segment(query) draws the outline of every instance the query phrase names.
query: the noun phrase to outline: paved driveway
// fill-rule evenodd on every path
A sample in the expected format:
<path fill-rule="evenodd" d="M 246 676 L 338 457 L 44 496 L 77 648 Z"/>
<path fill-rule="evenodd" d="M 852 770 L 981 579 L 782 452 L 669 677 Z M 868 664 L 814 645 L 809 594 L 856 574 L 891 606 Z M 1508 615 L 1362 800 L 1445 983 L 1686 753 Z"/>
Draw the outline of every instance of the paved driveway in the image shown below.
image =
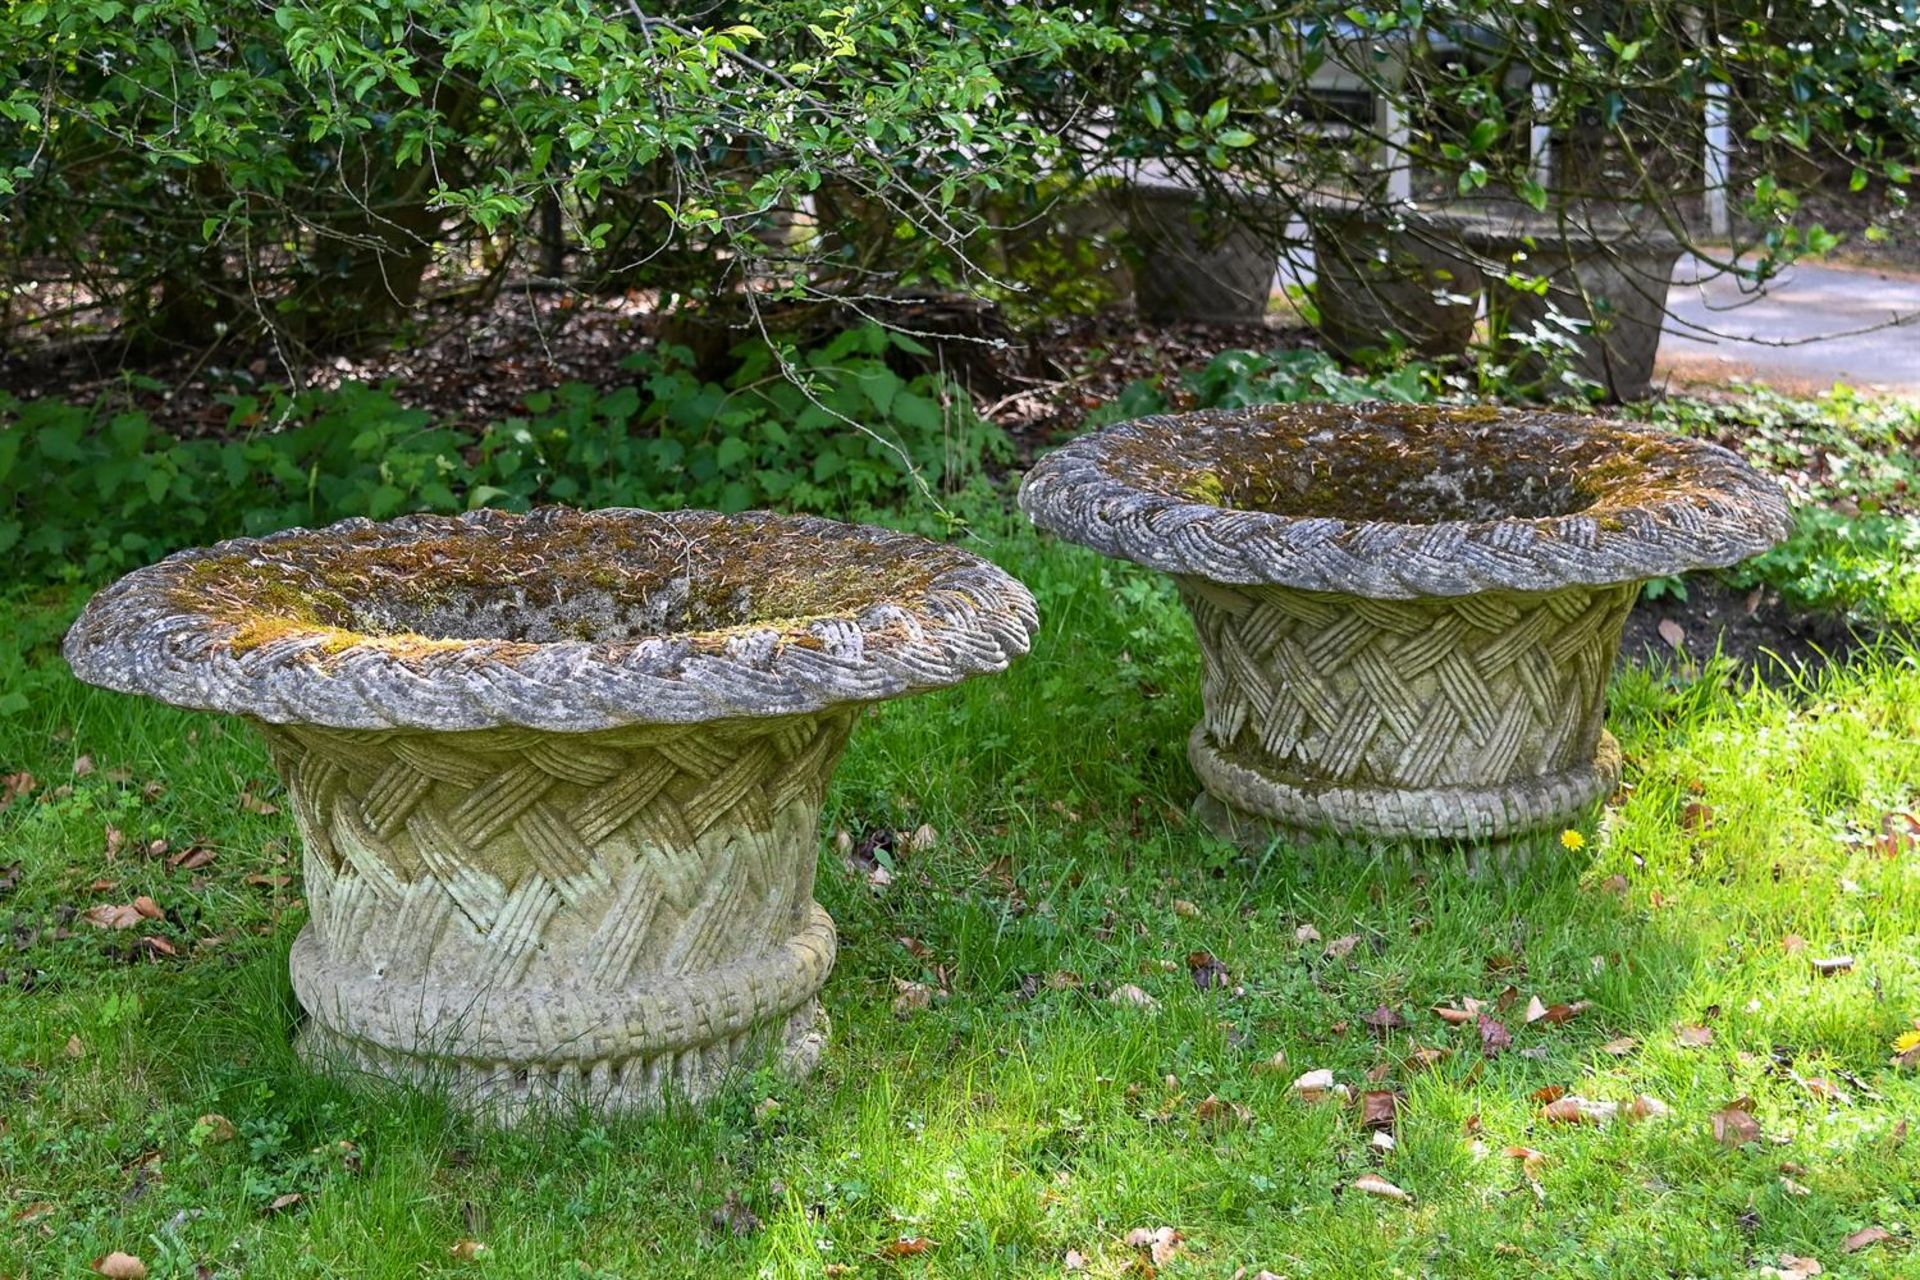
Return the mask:
<path fill-rule="evenodd" d="M 1761 295 L 1742 294 L 1740 284 L 1725 275 L 1703 279 L 1701 263 L 1683 257 L 1668 299 L 1669 315 L 1659 354 L 1661 368 L 1677 378 L 1721 379 L 1740 375 L 1795 389 L 1817 390 L 1838 382 L 1920 396 L 1920 278 L 1890 276 L 1879 271 L 1796 264 Z"/>

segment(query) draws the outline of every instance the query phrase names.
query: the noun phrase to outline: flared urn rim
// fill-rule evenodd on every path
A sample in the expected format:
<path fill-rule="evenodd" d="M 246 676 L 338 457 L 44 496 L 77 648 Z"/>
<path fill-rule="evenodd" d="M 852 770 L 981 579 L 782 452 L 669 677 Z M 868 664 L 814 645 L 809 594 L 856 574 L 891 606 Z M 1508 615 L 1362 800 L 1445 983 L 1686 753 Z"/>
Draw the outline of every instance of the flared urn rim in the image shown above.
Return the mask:
<path fill-rule="evenodd" d="M 1037 462 L 1020 486 L 1019 505 L 1039 527 L 1112 556 L 1168 572 L 1230 584 L 1280 586 L 1382 599 L 1458 596 L 1497 590 L 1536 592 L 1630 582 L 1737 563 L 1779 543 L 1791 529 L 1791 511 L 1781 489 L 1730 451 L 1711 443 L 1577 413 L 1368 403 L 1298 404 L 1142 417 L 1080 437 Z"/>
<path fill-rule="evenodd" d="M 568 732 L 803 714 L 945 686 L 1005 667 L 1028 649 L 1039 624 L 1032 596 L 1020 582 L 983 558 L 953 546 L 874 526 L 779 514 L 546 507 L 524 514 L 482 510 L 455 517 L 416 515 L 378 523 L 363 518 L 186 550 L 130 574 L 93 597 L 66 637 L 63 654 L 81 680 L 179 705 L 281 723 L 363 729 L 451 731 L 515 728 Z"/>

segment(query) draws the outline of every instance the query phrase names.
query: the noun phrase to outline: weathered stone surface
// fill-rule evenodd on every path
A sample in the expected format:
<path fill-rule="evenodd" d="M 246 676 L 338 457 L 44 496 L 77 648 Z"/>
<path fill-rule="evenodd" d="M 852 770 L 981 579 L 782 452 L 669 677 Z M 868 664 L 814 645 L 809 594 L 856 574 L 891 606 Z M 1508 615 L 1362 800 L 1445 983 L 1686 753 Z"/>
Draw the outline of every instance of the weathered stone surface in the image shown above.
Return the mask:
<path fill-rule="evenodd" d="M 1640 580 L 1733 563 L 1775 544 L 1791 527 L 1785 496 L 1730 452 L 1705 443 L 1574 414 L 1378 405 L 1292 405 L 1139 419 L 1077 440 L 1038 463 L 1022 485 L 1021 505 L 1040 526 L 1107 553 L 1177 574 L 1205 658 L 1205 715 L 1188 748 L 1221 824 L 1237 835 L 1259 829 L 1407 839 L 1496 840 L 1565 823 L 1613 789 L 1619 758 L 1603 730 L 1606 681 Z"/>
<path fill-rule="evenodd" d="M 302 836 L 310 921 L 292 951 L 295 988 L 310 1018 L 300 1044 L 316 1062 L 445 1086 L 471 1107 L 508 1121 L 550 1101 L 616 1109 L 711 1093 L 737 1064 L 773 1051 L 790 1072 L 816 1063 L 827 1033 L 817 997 L 834 960 L 834 925 L 812 899 L 820 804 L 860 703 L 934 687 L 1003 667 L 1026 649 L 1037 623 L 1030 595 L 996 567 L 957 549 L 874 528 L 763 514 L 550 511 L 345 524 L 185 552 L 134 574 L 96 597 L 68 637 L 67 655 L 82 679 L 255 719 L 266 735 Z"/>

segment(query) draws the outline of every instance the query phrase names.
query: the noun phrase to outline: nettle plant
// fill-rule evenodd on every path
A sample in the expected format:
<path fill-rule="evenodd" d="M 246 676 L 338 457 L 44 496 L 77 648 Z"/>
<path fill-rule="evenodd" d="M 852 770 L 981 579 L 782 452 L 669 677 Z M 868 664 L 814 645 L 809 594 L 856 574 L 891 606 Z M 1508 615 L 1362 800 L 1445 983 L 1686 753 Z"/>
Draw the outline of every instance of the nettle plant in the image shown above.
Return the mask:
<path fill-rule="evenodd" d="M 236 333 L 269 334 L 294 354 L 383 334 L 414 306 L 432 269 L 488 286 L 540 244 L 551 269 L 571 245 L 591 274 L 619 285 L 707 293 L 758 279 L 803 294 L 820 270 L 783 232 L 801 198 L 828 184 L 882 201 L 914 235 L 959 248 L 977 224 L 970 197 L 1039 175 L 1055 148 L 1003 85 L 1021 66 L 1103 46 L 1107 33 L 1054 6 L 1018 4 L 911 6 L 877 0 L 744 0 L 683 16 L 672 6 L 575 0 L 460 4 L 431 0 L 320 0 L 275 6 L 225 0 L 25 0 L 0 12 L 0 196 L 9 285 L 40 287 L 5 320 L 42 318 L 48 309 L 110 306 L 145 339 L 204 346 Z"/>

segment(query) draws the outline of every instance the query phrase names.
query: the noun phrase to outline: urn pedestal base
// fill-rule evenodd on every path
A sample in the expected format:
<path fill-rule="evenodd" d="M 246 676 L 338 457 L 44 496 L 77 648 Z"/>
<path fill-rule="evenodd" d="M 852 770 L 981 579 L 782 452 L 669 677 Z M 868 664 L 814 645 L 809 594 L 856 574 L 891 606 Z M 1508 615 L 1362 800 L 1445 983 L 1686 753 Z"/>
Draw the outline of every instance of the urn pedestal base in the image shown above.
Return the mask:
<path fill-rule="evenodd" d="M 1189 741 L 1189 758 L 1206 789 L 1194 804 L 1194 816 L 1209 830 L 1257 855 L 1277 841 L 1292 844 L 1331 840 L 1371 849 L 1383 841 L 1432 841 L 1461 850 L 1476 866 L 1485 855 L 1498 865 L 1519 865 L 1534 853 L 1554 847 L 1558 832 L 1590 811 L 1617 788 L 1621 770 L 1621 753 L 1613 735 L 1603 733 L 1595 758 L 1587 766 L 1495 787 L 1394 790 L 1327 786 L 1285 781 L 1222 753 L 1207 743 L 1204 727 L 1196 727 Z"/>

